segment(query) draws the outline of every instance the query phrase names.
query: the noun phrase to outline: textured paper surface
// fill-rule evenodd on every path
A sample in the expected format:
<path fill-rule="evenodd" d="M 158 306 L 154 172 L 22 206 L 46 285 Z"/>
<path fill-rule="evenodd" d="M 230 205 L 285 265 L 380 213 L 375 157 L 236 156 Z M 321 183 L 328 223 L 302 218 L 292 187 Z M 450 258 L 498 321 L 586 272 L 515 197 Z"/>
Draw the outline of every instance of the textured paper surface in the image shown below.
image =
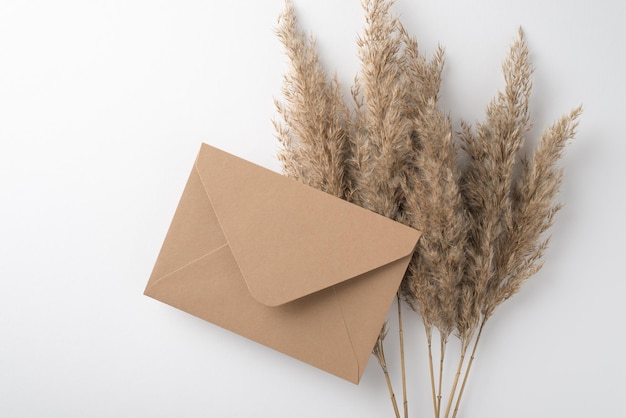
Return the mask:
<path fill-rule="evenodd" d="M 415 230 L 207 145 L 203 143 L 145 291 L 147 295 L 355 383 L 359 381 L 420 234 Z"/>

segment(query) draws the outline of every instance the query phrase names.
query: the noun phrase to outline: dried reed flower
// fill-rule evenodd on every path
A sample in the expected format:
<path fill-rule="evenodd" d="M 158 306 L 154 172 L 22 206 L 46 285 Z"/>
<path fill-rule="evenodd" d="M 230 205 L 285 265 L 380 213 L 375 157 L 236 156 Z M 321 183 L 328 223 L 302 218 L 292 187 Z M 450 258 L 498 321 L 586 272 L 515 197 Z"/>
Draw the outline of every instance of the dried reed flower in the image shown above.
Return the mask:
<path fill-rule="evenodd" d="M 463 381 L 452 417 L 456 416 L 465 385 L 484 326 L 499 305 L 518 291 L 523 282 L 539 270 L 548 241 L 543 235 L 553 223 L 554 216 L 562 206 L 554 201 L 562 182 L 562 172 L 556 166 L 567 142 L 574 137 L 582 107 L 576 108 L 545 131 L 532 157 L 524 157 L 521 161 L 522 171 L 520 176 L 515 177 L 515 166 L 518 162 L 518 153 L 531 127 L 529 108 L 532 69 L 528 57 L 528 48 L 520 29 L 503 67 L 505 88 L 487 108 L 487 120 L 477 126 L 476 133 L 465 123 L 461 137 L 463 146 L 471 160 L 462 178 L 461 187 L 470 218 L 466 271 L 461 293 L 462 297 L 457 325 L 462 339 L 462 359 L 476 329 L 471 357 L 465 369 Z M 446 418 L 454 395 L 459 374 L 457 373 L 446 412 Z"/>
<path fill-rule="evenodd" d="M 498 305 L 516 293 L 524 281 L 541 268 L 543 254 L 550 238 L 542 239 L 543 234 L 552 225 L 555 214 L 562 208 L 562 204 L 553 203 L 562 183 L 563 171 L 556 168 L 556 163 L 561 156 L 567 141 L 574 137 L 582 107 L 578 107 L 560 119 L 550 128 L 543 133 L 540 143 L 532 158 L 525 158 L 522 162 L 522 174 L 513 191 L 512 225 L 504 253 L 509 255 L 500 260 L 500 270 L 510 272 L 506 278 L 493 286 L 493 293 L 485 308 L 485 315 L 490 316 Z"/>
<path fill-rule="evenodd" d="M 360 75 L 355 79 L 353 94 L 356 104 L 356 127 L 354 134 L 354 153 L 353 164 L 355 173 L 354 180 L 356 201 L 362 206 L 387 217 L 397 220 L 401 219 L 404 200 L 402 182 L 412 148 L 410 119 L 406 117 L 407 86 L 403 62 L 403 47 L 399 22 L 395 17 L 390 16 L 389 10 L 394 1 L 382 0 L 367 0 L 362 3 L 366 20 L 366 28 L 363 35 L 358 38 L 357 42 L 362 68 Z"/>
<path fill-rule="evenodd" d="M 562 181 L 562 173 L 555 166 L 568 140 L 573 138 L 581 108 L 577 108 L 562 118 L 543 134 L 539 145 L 532 158 L 522 158 L 522 175 L 515 178 L 515 165 L 518 161 L 517 155 L 531 126 L 528 105 L 531 89 L 531 78 L 532 70 L 528 58 L 528 48 L 520 28 L 518 36 L 503 67 L 506 88 L 488 107 L 486 122 L 478 124 L 476 133 L 465 123 L 462 135 L 463 147 L 471 158 L 462 180 L 462 190 L 471 219 L 466 282 L 475 292 L 474 318 L 467 321 L 477 324 L 481 318 L 489 318 L 499 304 L 514 294 L 525 280 L 539 270 L 543 253 L 547 245 L 547 240 L 542 240 L 542 235 L 551 225 L 555 214 L 562 206 L 553 203 Z"/>
<path fill-rule="evenodd" d="M 406 210 L 405 216 L 410 225 L 422 231 L 422 235 L 404 281 L 403 289 L 410 299 L 415 301 L 425 326 L 429 351 L 429 362 L 435 415 L 438 415 L 441 397 L 444 355 L 449 335 L 456 329 L 460 284 L 464 278 L 466 232 L 468 225 L 461 193 L 458 183 L 460 175 L 456 165 L 456 146 L 453 140 L 450 120 L 437 107 L 435 100 L 431 99 L 415 119 L 416 140 L 419 144 L 414 163 L 415 169 L 407 173 Z M 435 393 L 431 339 L 433 327 L 437 327 L 440 335 L 440 360 L 438 388 Z"/>
<path fill-rule="evenodd" d="M 283 91 L 284 102 L 275 101 L 276 107 L 284 122 L 274 122 L 278 138 L 282 145 L 279 155 L 285 174 L 302 182 L 341 198 L 347 198 L 350 190 L 350 176 L 346 162 L 351 153 L 349 140 L 350 122 L 350 112 L 344 101 L 340 86 L 336 77 L 331 81 L 319 61 L 313 37 L 308 38 L 298 27 L 292 2 L 287 0 L 284 11 L 279 18 L 277 34 L 284 46 L 291 65 L 290 71 L 284 76 Z"/>
<path fill-rule="evenodd" d="M 470 162 L 463 176 L 462 188 L 467 207 L 471 218 L 470 241 L 468 248 L 468 283 L 476 293 L 474 300 L 473 318 L 464 319 L 475 327 L 478 323 L 491 293 L 494 280 L 506 273 L 501 270 L 505 249 L 504 243 L 513 226 L 512 209 L 512 192 L 515 161 L 526 134 L 531 128 L 528 107 L 531 88 L 530 78 L 532 70 L 528 61 L 528 50 L 520 29 L 518 38 L 511 48 L 509 56 L 503 65 L 506 88 L 488 105 L 486 122 L 477 125 L 476 134 L 472 133 L 470 125 L 464 124 L 461 137 L 464 149 L 470 157 Z"/>

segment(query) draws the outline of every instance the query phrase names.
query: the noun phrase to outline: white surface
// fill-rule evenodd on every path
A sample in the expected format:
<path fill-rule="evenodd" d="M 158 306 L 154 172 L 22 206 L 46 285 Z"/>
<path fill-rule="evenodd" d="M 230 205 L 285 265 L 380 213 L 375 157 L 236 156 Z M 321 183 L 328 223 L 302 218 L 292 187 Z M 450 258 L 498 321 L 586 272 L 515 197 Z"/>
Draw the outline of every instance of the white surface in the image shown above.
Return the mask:
<path fill-rule="evenodd" d="M 379 366 L 372 359 L 359 386 L 352 385 L 141 295 L 201 140 L 278 171 L 271 121 L 286 61 L 272 31 L 282 7 L 281 0 L 222 2 L 188 1 L 2 1 L 0 9 L 0 417 L 392 417 L 392 412 Z M 398 0 L 395 9 L 428 53 L 440 42 L 448 50 L 442 103 L 456 119 L 478 120 L 501 83 L 500 66 L 520 24 L 525 30 L 535 66 L 533 112 L 539 129 L 582 102 L 586 108 L 578 134 L 563 160 L 567 178 L 560 199 L 568 205 L 558 216 L 545 268 L 499 310 L 486 329 L 460 414 L 463 418 L 626 416 L 623 400 L 625 365 L 623 354 L 625 224 L 624 113 L 625 83 L 626 1 L 556 0 L 462 1 Z M 359 2 L 294 0 L 303 27 L 317 35 L 324 62 L 348 85 L 358 68 L 354 40 L 363 23 Z M 406 318 L 411 417 L 430 416 L 424 337 L 416 316 Z M 400 398 L 395 339 L 387 347 Z"/>

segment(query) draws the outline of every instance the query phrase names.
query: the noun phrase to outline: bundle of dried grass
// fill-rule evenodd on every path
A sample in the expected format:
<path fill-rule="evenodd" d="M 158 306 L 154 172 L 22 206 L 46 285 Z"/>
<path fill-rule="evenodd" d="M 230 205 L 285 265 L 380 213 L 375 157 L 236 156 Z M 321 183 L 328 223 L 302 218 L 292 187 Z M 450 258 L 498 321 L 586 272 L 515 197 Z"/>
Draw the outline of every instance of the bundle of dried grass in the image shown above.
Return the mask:
<path fill-rule="evenodd" d="M 462 122 L 462 132 L 455 136 L 450 118 L 439 109 L 438 100 L 444 53 L 440 47 L 430 61 L 420 54 L 416 40 L 410 37 L 397 18 L 391 15 L 392 0 L 365 0 L 363 4 L 366 20 L 365 32 L 357 41 L 362 68 L 352 89 L 353 106 L 346 105 L 336 77 L 331 82 L 319 62 L 312 38 L 308 39 L 297 27 L 293 6 L 288 0 L 277 31 L 292 65 L 284 80 L 284 102 L 276 102 L 284 122 L 275 124 L 282 147 L 280 157 L 287 175 L 423 231 L 401 288 L 402 297 L 423 319 L 428 345 L 430 379 L 435 417 L 456 416 L 484 325 L 501 303 L 518 291 L 523 282 L 539 270 L 548 241 L 544 236 L 561 206 L 554 202 L 562 180 L 562 173 L 556 166 L 568 140 L 573 138 L 581 109 L 575 109 L 544 132 L 533 156 L 519 159 L 518 155 L 531 128 L 529 105 L 532 69 L 528 57 L 528 49 L 521 30 L 503 65 L 505 88 L 488 106 L 486 120 L 474 127 Z M 452 334 L 458 336 L 461 342 L 458 365 L 444 411 L 442 381 L 447 341 Z M 384 328 L 373 351 L 383 369 L 396 417 L 400 414 L 389 376 L 383 346 Z M 408 417 L 401 312 L 398 305 L 400 331 L 404 416 Z M 432 340 L 435 328 L 440 336 L 438 377 L 435 375 Z M 460 170 L 458 142 L 470 161 L 464 170 Z M 471 346 L 471 357 L 464 361 Z"/>

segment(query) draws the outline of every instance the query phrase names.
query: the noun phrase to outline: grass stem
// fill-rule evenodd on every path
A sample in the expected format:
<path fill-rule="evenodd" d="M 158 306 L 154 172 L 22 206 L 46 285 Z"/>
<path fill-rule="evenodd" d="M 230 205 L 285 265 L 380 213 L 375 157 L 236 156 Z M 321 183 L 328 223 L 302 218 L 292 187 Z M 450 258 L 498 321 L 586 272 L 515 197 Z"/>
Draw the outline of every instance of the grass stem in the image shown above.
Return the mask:
<path fill-rule="evenodd" d="M 397 307 L 398 313 L 399 333 L 400 349 L 401 371 L 402 384 L 403 404 L 403 408 L 404 418 L 408 418 L 408 405 L 407 394 L 406 377 L 405 356 L 404 345 L 403 326 L 401 308 L 401 300 L 399 292 L 396 294 L 397 298 Z"/>
<path fill-rule="evenodd" d="M 428 350 L 429 364 L 429 368 L 431 384 L 432 395 L 432 399 L 434 410 L 434 414 L 435 418 L 439 417 L 438 416 L 438 405 L 435 384 L 434 372 L 432 350 L 432 328 L 424 323 L 427 338 Z"/>
<path fill-rule="evenodd" d="M 388 389 L 390 397 L 395 414 L 396 418 L 401 418 L 397 403 L 390 378 L 388 371 L 385 357 L 384 353 L 383 344 L 382 338 L 379 338 L 376 343 L 377 347 L 376 346 L 377 357 L 382 368 Z"/>
<path fill-rule="evenodd" d="M 466 369 L 460 390 L 455 404 L 455 408 L 453 413 L 452 418 L 455 418 L 458 412 L 461 399 L 465 388 L 469 373 L 471 369 L 472 364 L 475 357 L 476 349 L 481 336 L 484 325 L 485 325 L 486 319 L 483 319 L 480 326 L 476 339 L 475 339 L 470 358 L 468 363 Z"/>
<path fill-rule="evenodd" d="M 453 383 L 450 393 L 445 413 L 443 418 L 448 418 L 450 411 L 456 392 L 456 390 L 464 361 L 467 348 L 463 348 L 459 358 L 459 362 Z"/>
<path fill-rule="evenodd" d="M 437 400 L 437 418 L 441 417 L 440 416 L 441 410 L 442 392 L 443 370 L 445 355 L 446 348 L 447 344 L 447 336 L 440 333 L 440 360 L 438 385 Z"/>

